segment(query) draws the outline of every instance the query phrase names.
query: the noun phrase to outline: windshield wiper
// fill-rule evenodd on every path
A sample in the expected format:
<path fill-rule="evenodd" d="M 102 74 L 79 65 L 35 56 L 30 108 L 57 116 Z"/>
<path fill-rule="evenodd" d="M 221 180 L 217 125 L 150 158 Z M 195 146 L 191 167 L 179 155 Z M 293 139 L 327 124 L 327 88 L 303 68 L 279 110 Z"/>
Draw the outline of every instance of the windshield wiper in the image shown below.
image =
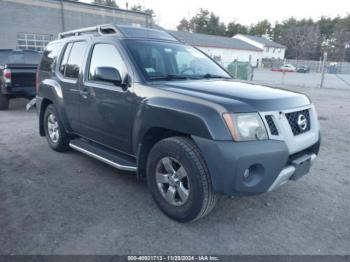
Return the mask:
<path fill-rule="evenodd" d="M 164 80 L 168 81 L 173 80 L 185 80 L 189 78 L 188 76 L 179 75 L 175 75 L 169 74 L 168 75 L 158 76 L 150 76 L 149 79 L 153 81 L 160 80 Z"/>

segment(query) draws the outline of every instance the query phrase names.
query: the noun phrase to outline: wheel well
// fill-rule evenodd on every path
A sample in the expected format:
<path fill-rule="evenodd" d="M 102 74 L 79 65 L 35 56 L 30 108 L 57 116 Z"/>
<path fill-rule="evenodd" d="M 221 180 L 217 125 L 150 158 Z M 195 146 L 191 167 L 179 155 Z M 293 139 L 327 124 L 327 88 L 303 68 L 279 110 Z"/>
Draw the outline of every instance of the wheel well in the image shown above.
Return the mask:
<path fill-rule="evenodd" d="M 43 99 L 42 103 L 41 104 L 39 119 L 39 128 L 40 136 L 45 136 L 44 125 L 44 116 L 46 108 L 51 104 L 53 104 L 53 102 L 48 99 Z"/>
<path fill-rule="evenodd" d="M 144 179 L 146 176 L 146 168 L 148 155 L 150 151 L 156 143 L 166 138 L 172 137 L 175 136 L 179 136 L 190 137 L 190 135 L 169 129 L 155 127 L 147 131 L 138 147 L 137 158 L 138 179 L 139 178 Z"/>

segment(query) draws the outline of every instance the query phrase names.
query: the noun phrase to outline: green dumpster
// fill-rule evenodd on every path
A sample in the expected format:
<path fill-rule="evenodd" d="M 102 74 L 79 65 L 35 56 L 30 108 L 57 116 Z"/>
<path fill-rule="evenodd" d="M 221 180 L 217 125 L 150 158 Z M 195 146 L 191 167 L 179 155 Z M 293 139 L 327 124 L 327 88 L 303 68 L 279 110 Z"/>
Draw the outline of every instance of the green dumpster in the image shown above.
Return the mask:
<path fill-rule="evenodd" d="M 233 61 L 233 62 L 229 64 L 227 69 L 234 78 L 242 80 L 252 80 L 253 76 L 253 68 L 250 64 L 249 62 L 245 62 Z"/>

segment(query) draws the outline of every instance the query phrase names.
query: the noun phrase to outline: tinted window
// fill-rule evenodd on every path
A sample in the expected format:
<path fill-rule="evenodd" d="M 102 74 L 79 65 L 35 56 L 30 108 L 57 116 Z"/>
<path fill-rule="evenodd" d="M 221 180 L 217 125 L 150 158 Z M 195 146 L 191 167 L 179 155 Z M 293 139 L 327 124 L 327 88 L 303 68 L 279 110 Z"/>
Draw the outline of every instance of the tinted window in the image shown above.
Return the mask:
<path fill-rule="evenodd" d="M 82 65 L 86 48 L 87 45 L 86 42 L 74 42 L 72 46 L 69 55 L 69 58 L 68 56 L 69 49 L 70 49 L 69 45 L 67 46 L 64 57 L 62 61 L 60 69 L 61 73 L 63 72 L 63 75 L 69 78 L 77 79 L 79 75 L 80 69 Z M 67 56 L 68 60 L 67 59 L 66 60 Z"/>
<path fill-rule="evenodd" d="M 72 43 L 69 43 L 66 47 L 65 49 L 64 56 L 63 56 L 59 70 L 62 75 L 65 75 L 65 69 L 67 65 L 68 60 L 71 49 L 73 45 Z"/>
<path fill-rule="evenodd" d="M 39 64 L 41 56 L 42 55 L 38 52 L 28 51 L 24 51 L 25 61 L 26 64 Z"/>
<path fill-rule="evenodd" d="M 91 59 L 88 79 L 93 81 L 95 80 L 95 76 L 96 68 L 101 67 L 111 67 L 118 70 L 120 74 L 122 79 L 124 79 L 127 74 L 127 70 L 124 62 L 117 49 L 113 45 L 107 44 L 98 44 L 94 46 L 94 47 Z"/>
<path fill-rule="evenodd" d="M 4 50 L 0 50 L 0 65 L 7 64 L 38 64 L 40 59 L 40 53 L 33 51 L 20 51 Z"/>
<path fill-rule="evenodd" d="M 42 71 L 51 72 L 56 68 L 57 61 L 61 51 L 63 43 L 55 43 L 53 44 L 49 44 L 45 50 L 43 54 L 40 66 L 40 70 Z"/>

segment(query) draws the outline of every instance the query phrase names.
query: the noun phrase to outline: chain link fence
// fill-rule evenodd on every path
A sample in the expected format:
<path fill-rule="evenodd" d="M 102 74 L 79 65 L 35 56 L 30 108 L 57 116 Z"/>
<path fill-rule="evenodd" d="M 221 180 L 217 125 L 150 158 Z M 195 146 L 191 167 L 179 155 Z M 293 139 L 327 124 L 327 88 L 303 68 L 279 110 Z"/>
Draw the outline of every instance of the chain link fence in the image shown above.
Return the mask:
<path fill-rule="evenodd" d="M 350 63 L 346 62 L 326 62 L 323 66 L 323 61 L 299 60 L 285 59 L 275 60 L 277 59 L 272 60 L 264 59 L 260 68 L 253 68 L 248 62 L 234 61 L 230 63 L 221 63 L 236 79 L 252 81 L 254 83 L 278 87 L 299 87 L 324 88 L 346 89 L 350 90 Z M 290 64 L 297 68 L 304 66 L 308 67 L 310 71 L 305 73 L 291 72 L 279 72 L 271 69 L 279 68 L 286 64 Z M 322 80 L 322 71 L 324 65 L 324 76 Z"/>
<path fill-rule="evenodd" d="M 317 61 L 313 60 L 307 60 L 285 59 L 264 59 L 263 58 L 261 67 L 265 69 L 279 68 L 280 67 L 285 64 L 291 64 L 295 66 L 295 67 L 306 66 L 310 68 L 310 72 L 312 72 L 321 73 L 323 61 L 321 60 Z M 350 63 L 348 62 L 341 62 L 327 61 L 325 64 L 326 73 L 335 74 L 350 74 Z"/>

